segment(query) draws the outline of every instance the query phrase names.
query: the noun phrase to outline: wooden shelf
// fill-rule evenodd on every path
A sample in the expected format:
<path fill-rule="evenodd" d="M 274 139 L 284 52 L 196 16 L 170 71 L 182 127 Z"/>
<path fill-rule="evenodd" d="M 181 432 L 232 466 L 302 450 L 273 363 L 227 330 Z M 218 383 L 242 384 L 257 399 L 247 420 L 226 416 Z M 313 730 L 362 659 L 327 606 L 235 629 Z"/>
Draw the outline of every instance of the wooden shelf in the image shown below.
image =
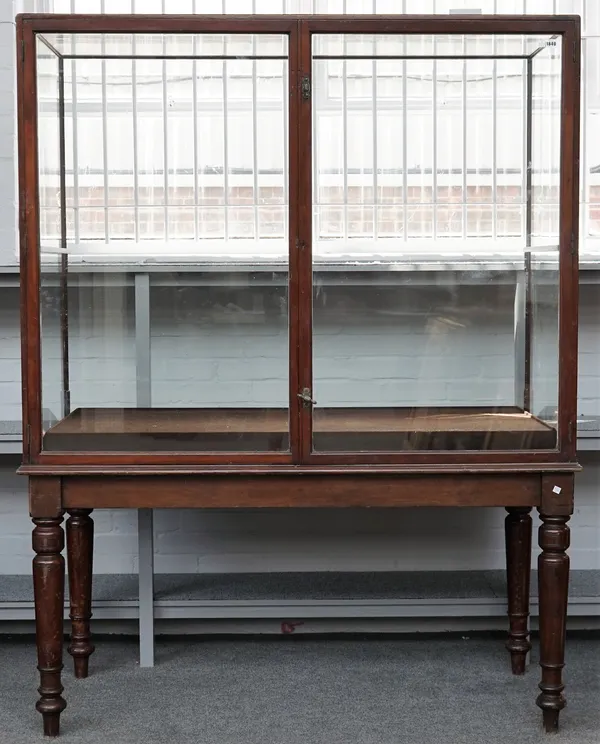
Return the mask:
<path fill-rule="evenodd" d="M 78 408 L 47 431 L 44 437 L 44 449 L 49 452 L 82 451 L 220 451 L 283 452 L 289 447 L 288 409 L 260 408 L 237 409 L 149 408 Z M 366 451 L 516 449 L 553 449 L 556 445 L 556 430 L 541 420 L 516 408 L 317 408 L 313 412 L 313 438 L 315 451 Z"/>

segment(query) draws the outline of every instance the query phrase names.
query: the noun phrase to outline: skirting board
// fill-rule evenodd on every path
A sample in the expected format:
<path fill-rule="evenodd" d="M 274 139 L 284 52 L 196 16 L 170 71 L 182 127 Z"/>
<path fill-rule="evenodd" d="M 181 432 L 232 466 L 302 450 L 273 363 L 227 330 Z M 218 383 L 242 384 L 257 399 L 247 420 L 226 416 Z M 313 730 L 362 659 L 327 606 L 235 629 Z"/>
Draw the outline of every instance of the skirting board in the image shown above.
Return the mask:
<path fill-rule="evenodd" d="M 378 632 L 413 632 L 426 626 L 443 630 L 494 630 L 506 627 L 506 604 L 504 571 L 465 571 L 459 572 L 308 573 L 180 575 L 155 575 L 155 633 L 192 632 L 365 632 L 371 628 Z M 95 632 L 137 632 L 139 615 L 136 575 L 95 576 L 94 626 Z M 600 626 L 600 571 L 572 571 L 569 607 L 570 627 L 593 628 Z M 31 630 L 34 612 L 30 578 L 26 576 L 0 577 L 0 633 L 17 624 Z M 531 606 L 532 628 L 535 624 L 538 611 L 536 576 L 533 571 Z"/>
<path fill-rule="evenodd" d="M 479 618 L 397 618 L 383 619 L 333 618 L 297 620 L 293 622 L 278 620 L 158 620 L 155 625 L 155 638 L 171 636 L 239 636 L 331 635 L 403 634 L 416 635 L 426 633 L 430 634 L 459 633 L 467 640 L 474 633 L 507 632 L 508 622 L 506 616 Z M 136 620 L 106 620 L 93 618 L 92 629 L 94 637 L 115 635 L 139 637 L 139 626 Z M 600 632 L 600 617 L 571 617 L 568 622 L 567 632 Z M 34 621 L 14 621 L 6 620 L 0 623 L 0 635 L 34 635 Z M 531 628 L 535 638 L 537 627 L 537 619 L 532 617 Z M 65 637 L 70 633 L 69 623 L 65 622 Z"/>

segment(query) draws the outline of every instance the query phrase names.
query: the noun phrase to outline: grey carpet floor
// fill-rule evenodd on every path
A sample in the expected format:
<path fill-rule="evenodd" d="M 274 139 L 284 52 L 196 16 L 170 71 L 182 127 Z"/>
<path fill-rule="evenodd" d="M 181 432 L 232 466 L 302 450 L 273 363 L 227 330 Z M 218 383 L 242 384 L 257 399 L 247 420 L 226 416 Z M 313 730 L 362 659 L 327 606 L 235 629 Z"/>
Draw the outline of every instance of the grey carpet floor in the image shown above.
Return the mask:
<path fill-rule="evenodd" d="M 65 744 L 323 744 L 591 744 L 600 743 L 600 637 L 575 635 L 569 639 L 566 675 L 569 705 L 562 714 L 560 735 L 548 738 L 541 731 L 541 714 L 535 705 L 538 677 L 536 649 L 529 672 L 521 678 L 511 676 L 502 636 L 493 635 L 482 637 L 389 638 L 289 639 L 161 639 L 157 646 L 157 667 L 141 670 L 136 663 L 138 651 L 136 639 L 98 638 L 92 666 L 93 674 L 86 680 L 74 681 L 68 657 L 64 680 L 68 708 L 63 715 L 61 740 Z M 37 683 L 33 640 L 0 637 L 0 744 L 27 744 L 43 742 L 40 716 L 34 710 Z"/>

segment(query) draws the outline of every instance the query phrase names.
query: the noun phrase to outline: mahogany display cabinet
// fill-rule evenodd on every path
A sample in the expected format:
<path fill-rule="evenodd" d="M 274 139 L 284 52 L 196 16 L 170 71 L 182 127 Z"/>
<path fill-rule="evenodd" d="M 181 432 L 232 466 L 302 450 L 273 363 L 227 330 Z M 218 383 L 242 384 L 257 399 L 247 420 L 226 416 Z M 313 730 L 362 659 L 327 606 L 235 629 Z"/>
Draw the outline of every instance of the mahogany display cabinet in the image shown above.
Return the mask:
<path fill-rule="evenodd" d="M 29 479 L 40 699 L 45 734 L 57 735 L 65 703 L 62 682 L 65 517 L 72 632 L 69 648 L 78 678 L 89 674 L 94 508 L 506 507 L 509 636 L 513 673 L 522 675 L 531 645 L 528 628 L 532 508 L 540 510 L 539 601 L 541 682 L 537 700 L 547 732 L 557 729 L 563 696 L 569 531 L 576 471 L 580 25 L 577 16 L 513 16 L 94 16 L 20 15 L 17 22 L 24 455 L 21 470 Z"/>

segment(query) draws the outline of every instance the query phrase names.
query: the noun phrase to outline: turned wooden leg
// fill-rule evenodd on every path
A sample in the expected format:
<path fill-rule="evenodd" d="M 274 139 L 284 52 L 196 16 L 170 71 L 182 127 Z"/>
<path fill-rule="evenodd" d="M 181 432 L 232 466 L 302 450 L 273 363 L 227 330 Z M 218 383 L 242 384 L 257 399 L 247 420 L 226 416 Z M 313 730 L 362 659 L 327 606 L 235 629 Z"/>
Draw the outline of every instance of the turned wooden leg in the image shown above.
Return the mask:
<path fill-rule="evenodd" d="M 68 650 L 74 660 L 75 678 L 84 678 L 88 676 L 89 658 L 94 649 L 91 639 L 90 627 L 92 595 L 93 537 L 94 527 L 90 509 L 70 509 L 67 524 L 67 549 L 70 601 L 70 616 L 72 623 L 71 640 Z"/>
<path fill-rule="evenodd" d="M 56 518 L 34 518 L 33 549 L 36 554 L 33 560 L 33 572 L 38 668 L 40 675 L 39 700 L 36 707 L 43 717 L 44 734 L 48 736 L 59 736 L 60 716 L 67 704 L 62 696 L 61 671 L 63 667 L 62 661 L 65 563 L 62 554 L 64 547 L 64 533 L 62 528 L 63 514 Z"/>
<path fill-rule="evenodd" d="M 532 649 L 529 637 L 529 611 L 531 560 L 532 522 L 530 514 L 531 508 L 508 507 L 505 523 L 509 631 L 506 647 L 511 655 L 512 673 L 518 675 L 524 674 L 527 654 Z"/>
<path fill-rule="evenodd" d="M 567 524 L 569 516 L 551 516 L 539 511 L 542 522 L 539 531 L 539 544 L 542 551 L 539 557 L 538 567 L 539 575 L 539 617 L 541 681 L 539 685 L 541 692 L 537 699 L 537 704 L 543 711 L 544 728 L 548 732 L 558 731 L 559 712 L 565 707 L 566 703 L 563 691 L 562 671 L 564 666 L 569 569 L 569 559 L 566 551 L 569 546 L 569 528 Z"/>

